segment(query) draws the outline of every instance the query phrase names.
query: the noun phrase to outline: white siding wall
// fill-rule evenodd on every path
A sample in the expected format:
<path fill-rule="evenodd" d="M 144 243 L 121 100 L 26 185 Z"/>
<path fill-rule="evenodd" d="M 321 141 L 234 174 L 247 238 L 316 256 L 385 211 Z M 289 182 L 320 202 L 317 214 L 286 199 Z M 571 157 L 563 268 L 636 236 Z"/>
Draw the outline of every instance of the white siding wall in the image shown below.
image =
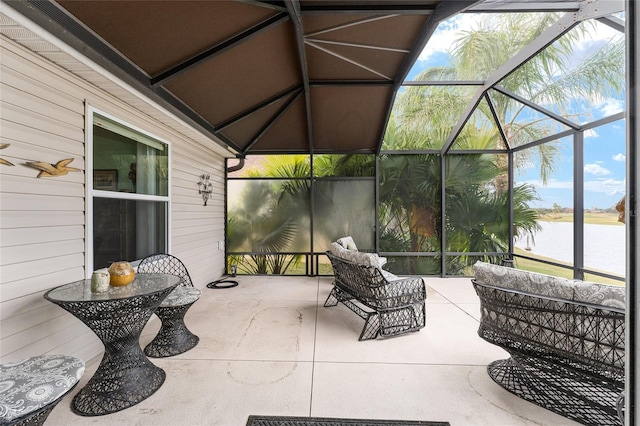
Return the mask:
<path fill-rule="evenodd" d="M 28 161 L 45 161 L 51 163 L 67 158 L 74 158 L 70 166 L 85 169 L 85 103 L 124 120 L 170 142 L 172 155 L 171 252 L 185 262 L 197 287 L 202 288 L 209 282 L 220 277 L 224 269 L 224 251 L 218 250 L 218 241 L 224 241 L 224 161 L 222 157 L 173 129 L 131 107 L 45 59 L 0 35 L 0 143 L 9 143 L 9 147 L 0 151 L 0 157 L 10 161 L 14 166 L 0 165 L 0 363 L 46 353 L 64 353 L 79 356 L 87 360 L 101 353 L 104 347 L 86 326 L 62 309 L 43 299 L 42 294 L 50 288 L 85 277 L 89 271 L 85 271 L 85 180 L 83 172 L 52 178 L 36 178 L 38 171 L 23 165 Z M 204 208 L 197 186 L 199 174 L 209 173 L 214 186 L 213 197 Z"/>

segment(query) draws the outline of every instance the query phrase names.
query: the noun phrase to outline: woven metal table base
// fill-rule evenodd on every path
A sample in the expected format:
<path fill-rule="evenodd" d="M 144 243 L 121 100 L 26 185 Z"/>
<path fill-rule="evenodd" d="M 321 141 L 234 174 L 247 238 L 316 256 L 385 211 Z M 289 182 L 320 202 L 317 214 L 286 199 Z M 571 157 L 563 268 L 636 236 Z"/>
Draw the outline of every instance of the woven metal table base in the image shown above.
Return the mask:
<path fill-rule="evenodd" d="M 424 302 L 417 303 L 412 305 L 390 309 L 378 312 L 374 311 L 367 311 L 353 301 L 355 297 L 346 291 L 336 286 L 334 286 L 323 306 L 328 307 L 336 306 L 340 302 L 361 318 L 365 320 L 365 324 L 359 338 L 360 341 L 365 340 L 375 339 L 379 336 L 385 337 L 389 337 L 419 330 L 425 326 L 425 315 Z"/>
<path fill-rule="evenodd" d="M 616 406 L 619 396 L 623 389 L 619 382 L 603 378 L 597 379 L 558 365 L 534 358 L 512 356 L 512 358 L 492 362 L 487 368 L 489 374 L 493 380 L 507 390 L 520 397 L 535 404 L 586 425 L 601 426 L 621 426 Z"/>
<path fill-rule="evenodd" d="M 73 411 L 77 414 L 85 416 L 94 416 L 112 413 L 128 408 L 146 399 L 158 390 L 165 381 L 166 373 L 160 368 L 151 363 L 138 345 L 134 345 L 119 353 L 115 359 L 106 354 L 96 372 L 83 389 L 73 398 L 71 406 Z"/>
<path fill-rule="evenodd" d="M 167 287 L 161 291 L 133 298 L 98 301 L 90 303 L 53 301 L 81 320 L 98 336 L 105 346 L 105 352 L 101 362 L 93 376 L 79 393 L 74 396 L 71 407 L 76 414 L 87 416 L 96 416 L 108 414 L 128 408 L 147 398 L 158 390 L 164 382 L 166 375 L 162 369 L 154 365 L 145 355 L 139 343 L 140 334 L 156 308 L 167 295 L 172 291 L 174 287 Z"/>
<path fill-rule="evenodd" d="M 160 330 L 154 339 L 145 347 L 144 352 L 147 356 L 156 358 L 174 356 L 185 352 L 191 349 L 197 345 L 199 341 L 199 337 L 193 334 L 187 327 L 184 321 L 184 317 L 187 311 L 194 303 L 173 307 L 163 307 L 155 312 L 157 316 L 161 319 L 162 325 Z"/>
<path fill-rule="evenodd" d="M 39 426 L 43 425 L 49 415 L 52 411 L 63 398 L 61 398 L 49 404 L 37 411 L 33 412 L 26 416 L 20 418 L 14 419 L 14 421 L 7 423 L 1 423 L 2 425 L 11 426 Z"/>

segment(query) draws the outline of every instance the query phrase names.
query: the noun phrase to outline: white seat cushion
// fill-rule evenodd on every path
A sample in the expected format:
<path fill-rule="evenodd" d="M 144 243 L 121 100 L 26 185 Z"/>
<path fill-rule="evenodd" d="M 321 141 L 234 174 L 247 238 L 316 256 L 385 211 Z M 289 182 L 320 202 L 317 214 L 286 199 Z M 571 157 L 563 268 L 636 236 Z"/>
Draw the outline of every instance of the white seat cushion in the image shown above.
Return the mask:
<path fill-rule="evenodd" d="M 160 307 L 170 307 L 181 306 L 193 303 L 198 300 L 201 294 L 201 290 L 193 287 L 182 286 L 178 286 L 166 297 L 160 305 Z"/>

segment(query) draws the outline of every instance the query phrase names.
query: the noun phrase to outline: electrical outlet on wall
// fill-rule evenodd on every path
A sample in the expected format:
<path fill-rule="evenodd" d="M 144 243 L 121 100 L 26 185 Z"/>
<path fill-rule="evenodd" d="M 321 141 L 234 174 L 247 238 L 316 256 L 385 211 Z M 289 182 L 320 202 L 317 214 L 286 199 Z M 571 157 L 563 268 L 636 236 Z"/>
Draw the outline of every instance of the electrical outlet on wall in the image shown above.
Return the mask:
<path fill-rule="evenodd" d="M 225 245 L 224 241 L 220 240 L 218 242 L 218 249 L 219 251 L 223 251 L 225 247 Z"/>

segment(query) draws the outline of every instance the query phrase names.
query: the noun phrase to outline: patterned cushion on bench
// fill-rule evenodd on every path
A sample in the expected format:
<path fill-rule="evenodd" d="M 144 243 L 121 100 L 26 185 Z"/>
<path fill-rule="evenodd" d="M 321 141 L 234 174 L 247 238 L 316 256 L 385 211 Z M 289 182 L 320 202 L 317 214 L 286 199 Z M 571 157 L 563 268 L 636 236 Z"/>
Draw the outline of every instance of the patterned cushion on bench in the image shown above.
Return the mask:
<path fill-rule="evenodd" d="M 474 266 L 475 278 L 481 283 L 507 288 L 550 297 L 573 300 L 574 292 L 574 280 L 570 280 L 558 277 L 526 271 L 516 269 L 499 265 L 495 265 L 483 262 L 477 262 Z"/>
<path fill-rule="evenodd" d="M 589 303 L 602 306 L 607 306 L 616 308 L 625 309 L 626 305 L 626 291 L 624 287 L 596 283 L 576 280 L 574 282 L 574 301 Z"/>
<path fill-rule="evenodd" d="M 369 253 L 346 249 L 335 241 L 331 246 L 331 253 L 338 257 L 366 267 L 382 267 L 386 262 L 386 258 L 382 258 L 374 253 Z"/>

